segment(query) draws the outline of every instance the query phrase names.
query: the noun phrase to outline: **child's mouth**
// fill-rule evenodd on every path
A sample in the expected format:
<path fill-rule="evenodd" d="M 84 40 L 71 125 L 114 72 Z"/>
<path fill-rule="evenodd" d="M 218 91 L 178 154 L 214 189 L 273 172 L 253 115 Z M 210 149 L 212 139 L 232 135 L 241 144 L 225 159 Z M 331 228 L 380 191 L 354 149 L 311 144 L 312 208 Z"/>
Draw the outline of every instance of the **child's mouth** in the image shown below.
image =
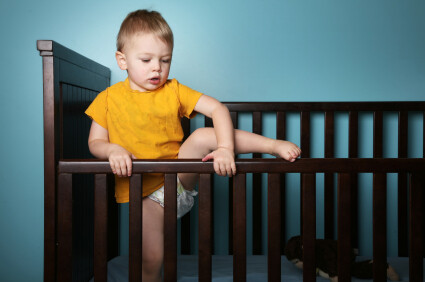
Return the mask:
<path fill-rule="evenodd" d="M 150 81 L 151 83 L 156 85 L 156 83 L 157 85 L 160 81 L 159 77 L 153 77 L 155 78 L 151 78 Z"/>

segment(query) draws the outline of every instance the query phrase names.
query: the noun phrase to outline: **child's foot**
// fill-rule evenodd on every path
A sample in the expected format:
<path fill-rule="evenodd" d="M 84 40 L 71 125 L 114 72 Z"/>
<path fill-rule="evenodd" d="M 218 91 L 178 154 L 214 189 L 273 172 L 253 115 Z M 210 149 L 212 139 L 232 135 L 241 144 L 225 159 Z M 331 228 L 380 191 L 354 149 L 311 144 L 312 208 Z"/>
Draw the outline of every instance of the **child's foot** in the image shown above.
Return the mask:
<path fill-rule="evenodd" d="M 273 140 L 272 147 L 272 152 L 271 154 L 277 157 L 280 157 L 288 161 L 292 162 L 296 160 L 300 155 L 301 154 L 301 150 L 298 146 L 291 142 L 282 140 Z"/>
<path fill-rule="evenodd" d="M 395 270 L 392 266 L 388 265 L 387 270 L 387 276 L 389 280 L 394 281 L 400 281 L 399 275 L 397 274 Z"/>

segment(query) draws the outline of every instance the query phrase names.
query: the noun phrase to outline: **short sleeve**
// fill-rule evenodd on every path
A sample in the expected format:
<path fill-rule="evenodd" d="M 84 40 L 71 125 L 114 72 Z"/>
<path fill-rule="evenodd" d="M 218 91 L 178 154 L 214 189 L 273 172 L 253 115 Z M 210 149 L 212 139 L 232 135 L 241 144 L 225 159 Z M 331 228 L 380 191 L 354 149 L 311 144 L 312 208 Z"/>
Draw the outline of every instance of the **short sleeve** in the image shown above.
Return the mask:
<path fill-rule="evenodd" d="M 85 112 L 86 116 L 87 115 L 93 120 L 100 125 L 106 129 L 108 128 L 107 123 L 107 113 L 108 109 L 107 102 L 107 90 L 105 90 L 97 95 L 97 96 L 90 105 Z"/>
<path fill-rule="evenodd" d="M 203 94 L 188 87 L 176 81 L 177 85 L 177 95 L 180 102 L 180 107 L 179 111 L 181 117 L 193 118 L 196 114 L 197 113 L 193 111 L 199 99 Z"/>

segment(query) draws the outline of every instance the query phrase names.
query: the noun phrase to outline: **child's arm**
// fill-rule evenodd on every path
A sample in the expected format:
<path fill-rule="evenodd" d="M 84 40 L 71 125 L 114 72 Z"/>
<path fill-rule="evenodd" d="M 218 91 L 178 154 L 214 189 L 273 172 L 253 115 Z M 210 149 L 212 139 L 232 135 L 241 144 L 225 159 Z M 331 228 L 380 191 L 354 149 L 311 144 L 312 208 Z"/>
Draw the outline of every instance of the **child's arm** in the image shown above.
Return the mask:
<path fill-rule="evenodd" d="M 219 175 L 224 176 L 226 175 L 231 176 L 236 173 L 236 167 L 234 157 L 234 130 L 231 118 L 227 107 L 225 106 L 215 99 L 206 95 L 202 95 L 195 106 L 194 110 L 203 114 L 208 117 L 212 118 L 212 119 L 217 140 L 217 149 L 203 158 L 202 161 L 206 161 L 210 159 L 214 159 L 214 166 L 215 172 Z"/>
<path fill-rule="evenodd" d="M 119 145 L 115 144 L 109 142 L 108 131 L 93 120 L 90 131 L 88 142 L 90 152 L 96 157 L 103 159 L 108 159 L 112 170 L 115 175 L 119 176 L 131 176 L 132 166 L 132 158 L 134 158 L 134 155 Z"/>

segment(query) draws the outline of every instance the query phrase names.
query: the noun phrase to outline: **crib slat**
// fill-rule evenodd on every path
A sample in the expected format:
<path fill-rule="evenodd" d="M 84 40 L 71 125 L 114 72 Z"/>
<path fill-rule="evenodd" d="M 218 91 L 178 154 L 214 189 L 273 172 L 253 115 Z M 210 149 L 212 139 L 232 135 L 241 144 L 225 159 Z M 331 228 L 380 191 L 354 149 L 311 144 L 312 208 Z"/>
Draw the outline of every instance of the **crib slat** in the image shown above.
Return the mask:
<path fill-rule="evenodd" d="M 165 174 L 164 185 L 164 250 L 166 250 L 164 253 L 164 281 L 177 281 L 177 200 L 177 192 L 177 174 Z"/>
<path fill-rule="evenodd" d="M 352 248 L 358 248 L 358 175 L 354 173 L 351 176 L 351 193 L 352 191 L 351 197 L 352 201 L 351 210 L 352 236 Z M 357 158 L 358 156 L 358 111 L 349 111 L 349 147 L 348 158 Z"/>
<path fill-rule="evenodd" d="M 334 181 L 334 177 L 333 173 L 324 173 L 324 192 L 325 196 L 324 203 L 325 216 L 324 223 L 325 227 L 324 228 L 325 238 L 330 239 L 334 239 Z M 325 114 L 325 158 L 334 158 L 334 111 L 326 111 Z"/>
<path fill-rule="evenodd" d="M 335 130 L 334 129 L 334 112 L 332 111 L 329 111 L 325 112 L 325 158 L 330 158 L 334 157 L 334 134 Z"/>
<path fill-rule="evenodd" d="M 143 216 L 142 199 L 142 175 L 138 174 L 133 174 L 130 178 L 129 197 L 130 195 L 129 212 L 129 281 L 131 282 L 142 281 L 142 236 L 142 220 Z"/>
<path fill-rule="evenodd" d="M 423 255 L 424 245 L 423 238 L 424 232 L 423 228 L 424 228 L 423 194 L 423 190 L 425 186 L 425 178 L 423 174 L 419 173 L 415 173 L 410 175 L 410 244 L 409 267 L 409 275 L 410 281 L 417 282 L 423 281 Z"/>
<path fill-rule="evenodd" d="M 348 139 L 349 144 L 349 148 L 348 157 L 351 158 L 357 158 L 358 156 L 358 112 L 356 111 L 350 111 L 349 114 L 349 141 Z"/>
<path fill-rule="evenodd" d="M 188 213 L 182 217 L 180 221 L 181 243 L 181 254 L 190 254 L 191 252 L 190 241 L 191 241 L 190 222 L 190 213 Z M 190 120 L 186 118 L 182 118 L 182 126 L 184 134 L 184 137 L 183 142 L 185 141 L 188 136 L 189 138 L 190 132 Z M 211 119 L 208 120 L 212 123 Z M 205 119 L 207 118 L 205 115 Z"/>
<path fill-rule="evenodd" d="M 301 123 L 301 137 L 300 135 L 301 141 L 301 151 L 302 149 L 301 157 L 304 158 L 310 158 L 310 112 L 306 111 L 302 111 L 300 115 Z M 301 217 L 300 222 L 301 220 L 301 226 L 303 226 L 303 222 L 304 218 L 303 214 L 304 210 L 304 203 L 302 199 L 304 198 L 303 194 L 305 190 L 301 189 L 301 194 L 300 211 Z M 302 187 L 303 185 L 303 177 L 301 176 L 300 182 Z M 304 233 L 303 228 L 301 228 L 301 235 Z"/>
<path fill-rule="evenodd" d="M 258 255 L 262 254 L 262 231 L 261 233 L 262 225 L 262 218 L 261 214 L 262 206 L 262 188 L 261 173 L 253 173 L 252 177 L 252 205 L 253 229 L 253 255 Z M 253 132 L 260 135 L 262 134 L 262 112 L 253 112 L 252 116 L 253 120 Z M 254 153 L 252 158 L 261 158 L 262 154 L 258 153 Z"/>
<path fill-rule="evenodd" d="M 286 140 L 286 116 L 285 112 L 277 112 L 276 115 L 276 138 L 280 140 Z M 281 193 L 280 191 L 281 213 L 281 219 L 285 220 L 286 216 L 285 209 L 285 202 L 286 188 L 285 184 L 286 180 L 286 174 L 281 172 L 280 177 L 280 185 Z M 286 229 L 285 224 L 281 224 L 281 232 L 280 230 L 281 238 L 281 242 L 286 242 Z M 285 244 L 281 244 L 281 255 L 285 254 L 284 253 Z"/>
<path fill-rule="evenodd" d="M 315 178 L 315 174 L 309 173 L 302 173 L 302 193 L 303 211 L 302 215 L 303 219 L 302 227 L 303 249 L 303 281 L 310 282 L 315 281 L 316 277 L 315 247 L 316 231 L 316 195 Z"/>
<path fill-rule="evenodd" d="M 280 188 L 280 174 L 268 174 L 268 281 L 280 281 L 281 277 L 281 256 L 280 247 L 281 243 L 280 239 L 281 237 L 280 233 L 281 217 Z"/>
<path fill-rule="evenodd" d="M 301 114 L 301 141 L 302 157 L 305 158 L 310 158 L 310 112 L 306 111 L 302 111 Z"/>
<path fill-rule="evenodd" d="M 422 112 L 423 116 L 423 121 L 422 119 L 423 125 L 423 136 L 422 140 L 423 150 L 423 158 L 425 158 L 425 111 Z M 423 256 L 425 259 L 425 246 L 423 249 Z M 425 201 L 425 193 L 423 193 L 423 201 Z M 423 239 L 425 242 L 425 231 L 424 233 Z"/>
<path fill-rule="evenodd" d="M 408 199 L 407 180 L 407 173 L 399 173 L 398 176 L 398 255 L 406 257 L 408 254 L 408 224 L 407 220 L 408 216 L 407 211 L 408 210 L 407 203 Z M 399 111 L 398 132 L 398 158 L 407 158 L 408 134 L 408 115 L 406 111 Z"/>
<path fill-rule="evenodd" d="M 94 197 L 95 201 L 94 206 L 94 252 L 94 275 L 96 282 L 102 281 L 107 282 L 107 271 L 108 249 L 108 207 L 107 174 L 99 174 L 95 176 L 95 193 Z"/>
<path fill-rule="evenodd" d="M 387 243 L 386 228 L 386 198 L 387 194 L 386 187 L 386 173 L 375 173 L 373 176 L 373 255 L 374 261 L 373 265 L 374 273 L 374 281 L 387 281 L 386 274 Z"/>
<path fill-rule="evenodd" d="M 382 173 L 374 173 L 373 176 L 373 240 L 373 251 L 374 261 L 373 265 L 374 273 L 374 281 L 386 281 L 386 225 L 386 174 Z M 383 158 L 383 111 L 374 111 L 373 128 L 373 158 Z"/>
<path fill-rule="evenodd" d="M 233 255 L 233 186 L 234 180 L 233 182 L 233 177 L 230 177 L 229 180 L 228 184 L 229 190 L 228 188 L 229 208 L 229 216 L 228 227 L 229 233 L 228 237 L 229 247 L 229 255 Z M 233 124 L 234 128 L 238 128 L 238 112 L 230 112 L 230 114 Z M 237 156 L 234 157 L 237 158 Z"/>
<path fill-rule="evenodd" d="M 380 173 L 374 173 L 373 178 L 374 185 L 373 192 L 373 250 L 374 262 L 373 266 L 374 270 L 374 281 L 386 281 L 386 174 Z M 373 158 L 383 158 L 383 111 L 375 111 L 374 114 L 373 139 Z"/>
<path fill-rule="evenodd" d="M 107 180 L 108 202 L 108 261 L 113 258 L 119 255 L 119 224 L 118 211 L 119 205 L 116 201 L 115 197 L 114 180 L 114 174 L 107 174 Z"/>
<path fill-rule="evenodd" d="M 351 213 L 351 196 L 350 173 L 339 173 L 338 176 L 338 281 L 350 281 L 351 279 L 350 269 L 351 263 Z"/>
<path fill-rule="evenodd" d="M 60 203 L 58 206 L 58 258 L 57 281 L 72 282 L 72 232 L 73 227 L 72 224 L 72 174 L 59 174 L 58 179 L 58 203 Z"/>
<path fill-rule="evenodd" d="M 212 206 L 211 197 L 212 193 L 211 178 L 211 174 L 200 174 L 199 193 L 199 261 L 198 269 L 199 275 L 199 281 L 211 281 L 212 277 L 212 233 Z"/>
<path fill-rule="evenodd" d="M 236 128 L 238 123 L 237 120 L 237 113 L 235 112 L 231 112 L 230 114 L 234 127 Z M 205 127 L 212 127 L 212 119 L 209 119 L 205 118 L 204 123 Z M 213 232 L 210 234 L 211 238 L 211 252 L 214 253 L 214 234 Z M 214 207 L 214 193 L 211 193 L 210 198 L 211 202 L 211 206 Z M 210 187 L 214 187 L 214 178 L 212 175 L 210 178 Z M 211 218 L 211 222 L 214 222 L 214 214 L 213 210 L 215 210 L 212 208 Z M 229 245 L 231 242 L 231 237 L 229 237 Z M 229 177 L 229 188 L 231 182 Z"/>
<path fill-rule="evenodd" d="M 383 112 L 381 111 L 375 111 L 374 113 L 374 117 L 373 138 L 373 157 L 376 158 L 382 158 L 383 156 Z"/>
<path fill-rule="evenodd" d="M 276 138 L 278 139 L 285 140 L 286 138 L 286 113 L 284 112 L 277 112 L 276 115 Z"/>
<path fill-rule="evenodd" d="M 233 178 L 234 183 L 233 194 L 233 239 L 233 252 L 234 250 L 233 259 L 233 281 L 246 281 L 246 174 L 239 173 L 241 174 L 236 174 Z"/>
<path fill-rule="evenodd" d="M 114 180 L 114 174 L 107 174 L 107 180 L 108 214 L 108 260 L 109 260 L 119 255 L 118 247 L 119 243 L 119 228 L 118 209 L 119 205 L 116 201 L 115 197 Z"/>

